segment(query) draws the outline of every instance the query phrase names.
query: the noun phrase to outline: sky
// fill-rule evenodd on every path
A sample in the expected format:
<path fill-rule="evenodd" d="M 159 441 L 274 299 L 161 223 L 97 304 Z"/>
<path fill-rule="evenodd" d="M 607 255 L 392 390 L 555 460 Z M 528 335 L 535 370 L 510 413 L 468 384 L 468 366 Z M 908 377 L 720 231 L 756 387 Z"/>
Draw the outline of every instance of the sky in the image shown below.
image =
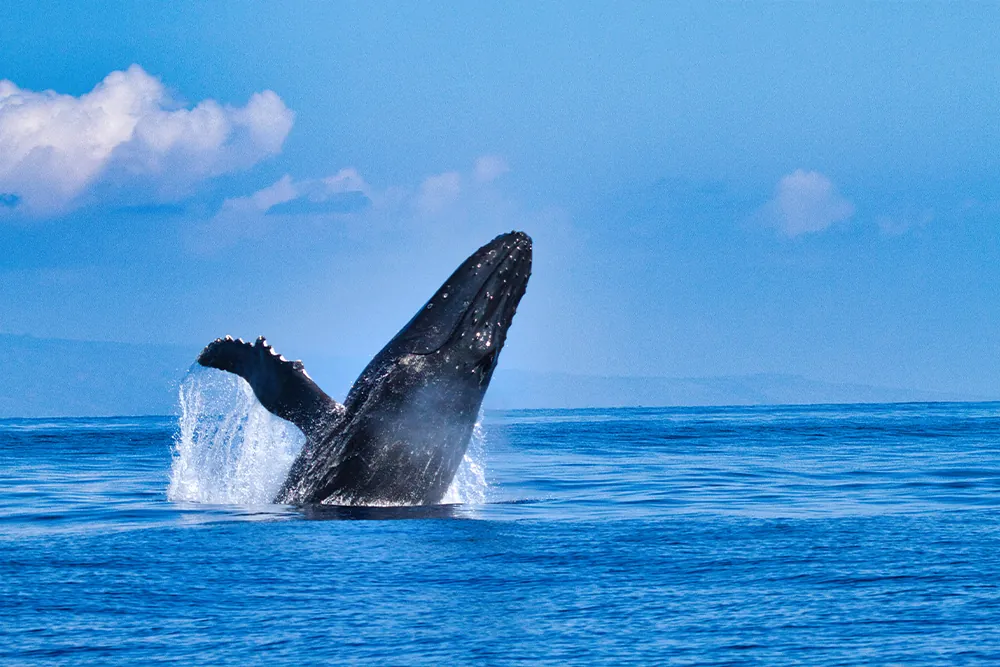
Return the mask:
<path fill-rule="evenodd" d="M 265 336 L 288 357 L 371 357 L 403 325 L 464 257 L 498 233 L 521 228 L 535 239 L 534 272 L 500 362 L 504 368 L 597 375 L 693 377 L 765 373 L 996 397 L 1000 388 L 1000 5 L 983 3 L 690 3 L 467 3 L 81 3 L 3 3 L 0 36 L 0 333 L 88 341 L 191 346 L 192 355 L 217 335 Z"/>

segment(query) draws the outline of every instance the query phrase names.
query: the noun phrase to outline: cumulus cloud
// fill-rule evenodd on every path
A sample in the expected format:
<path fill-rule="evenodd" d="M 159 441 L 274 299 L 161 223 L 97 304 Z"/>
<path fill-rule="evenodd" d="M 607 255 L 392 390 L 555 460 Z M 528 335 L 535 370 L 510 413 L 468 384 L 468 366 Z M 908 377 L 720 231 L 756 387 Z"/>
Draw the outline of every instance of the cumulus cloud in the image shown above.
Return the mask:
<path fill-rule="evenodd" d="M 834 224 L 848 219 L 854 215 L 854 207 L 851 202 L 839 195 L 830 179 L 818 172 L 799 169 L 783 177 L 777 185 L 774 198 L 765 206 L 764 213 L 767 221 L 789 237 L 822 231 Z"/>
<path fill-rule="evenodd" d="M 0 195 L 17 200 L 16 208 L 34 216 L 60 212 L 80 203 L 98 184 L 112 189 L 137 187 L 164 195 L 178 195 L 199 182 L 235 170 L 244 169 L 280 151 L 295 116 L 272 90 L 255 93 L 244 107 L 232 107 L 207 99 L 188 109 L 171 98 L 161 81 L 134 64 L 126 70 L 112 72 L 91 91 L 78 97 L 48 91 L 38 92 L 19 88 L 9 80 L 0 81 Z"/>

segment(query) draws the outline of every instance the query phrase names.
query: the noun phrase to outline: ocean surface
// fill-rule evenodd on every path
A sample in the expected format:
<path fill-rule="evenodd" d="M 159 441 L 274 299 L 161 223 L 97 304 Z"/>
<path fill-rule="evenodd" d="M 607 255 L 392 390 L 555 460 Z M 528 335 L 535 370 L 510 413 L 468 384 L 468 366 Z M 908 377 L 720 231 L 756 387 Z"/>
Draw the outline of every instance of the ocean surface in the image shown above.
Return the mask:
<path fill-rule="evenodd" d="M 266 494 L 281 477 L 301 437 L 247 403 L 238 415 L 218 415 L 206 402 L 207 390 L 187 387 L 182 418 L 0 420 L 0 665 L 139 664 L 273 665 L 652 664 L 952 665 L 994 663 L 1000 655 L 1000 404 L 922 404 L 487 412 L 447 504 L 433 507 L 290 507 L 267 505 Z"/>

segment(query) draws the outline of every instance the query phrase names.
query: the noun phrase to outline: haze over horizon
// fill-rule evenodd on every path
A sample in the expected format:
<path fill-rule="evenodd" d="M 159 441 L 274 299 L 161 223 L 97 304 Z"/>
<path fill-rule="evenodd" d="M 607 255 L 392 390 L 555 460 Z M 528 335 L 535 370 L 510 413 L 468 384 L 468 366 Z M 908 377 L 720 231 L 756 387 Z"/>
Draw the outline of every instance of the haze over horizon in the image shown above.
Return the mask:
<path fill-rule="evenodd" d="M 918 395 L 1000 397 L 1000 233 L 1000 5 L 590 5 L 572 12 L 526 4 L 454 9 L 440 2 L 411 6 L 275 6 L 258 2 L 129 7 L 100 1 L 68 6 L 6 4 L 0 68 L 0 335 L 142 346 L 153 378 L 172 362 L 155 345 L 195 350 L 220 335 L 266 336 L 290 359 L 369 358 L 403 325 L 466 255 L 499 232 L 522 228 L 535 239 L 535 270 L 500 362 L 504 372 L 634 378 L 793 376 L 828 385 L 896 388 Z M 17 388 L 32 368 L 5 358 L 0 376 Z M 94 364 L 83 346 L 65 348 L 64 366 Z"/>

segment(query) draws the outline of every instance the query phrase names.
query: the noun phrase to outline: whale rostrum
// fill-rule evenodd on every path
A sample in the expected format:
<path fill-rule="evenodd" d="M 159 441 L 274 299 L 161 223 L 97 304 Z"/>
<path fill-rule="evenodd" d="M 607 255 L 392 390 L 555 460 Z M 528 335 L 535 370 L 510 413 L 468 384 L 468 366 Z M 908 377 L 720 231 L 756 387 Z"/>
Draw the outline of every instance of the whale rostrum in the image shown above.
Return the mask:
<path fill-rule="evenodd" d="M 234 373 L 246 380 L 265 409 L 300 428 L 307 439 L 274 501 L 279 503 L 296 504 L 325 503 L 343 505 L 432 504 L 440 502 L 461 463 L 516 309 L 524 293 L 531 271 L 532 241 L 524 232 L 511 232 L 497 237 L 467 258 L 432 297 L 369 363 L 351 388 L 343 405 L 331 398 L 309 377 L 301 361 L 287 361 L 262 336 L 252 343 L 226 336 L 210 343 L 198 357 L 198 364 Z"/>

